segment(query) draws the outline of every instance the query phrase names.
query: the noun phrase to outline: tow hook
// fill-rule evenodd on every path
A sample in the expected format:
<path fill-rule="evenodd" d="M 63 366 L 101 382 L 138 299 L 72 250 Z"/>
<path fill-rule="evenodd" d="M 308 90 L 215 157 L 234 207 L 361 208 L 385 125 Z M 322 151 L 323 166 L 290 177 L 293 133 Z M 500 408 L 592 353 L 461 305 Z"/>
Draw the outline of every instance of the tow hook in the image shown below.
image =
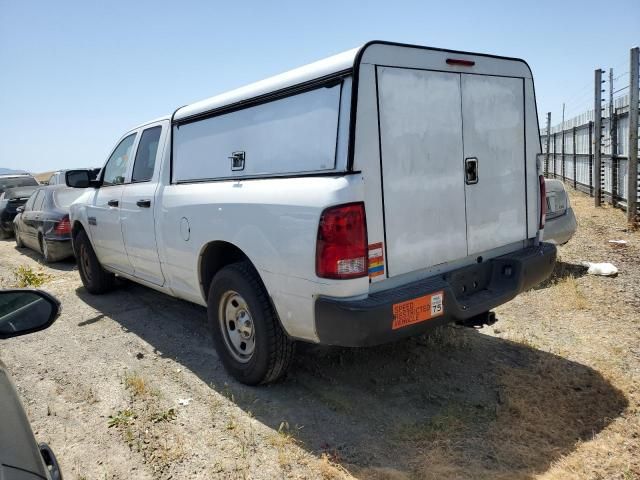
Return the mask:
<path fill-rule="evenodd" d="M 485 325 L 489 326 L 494 324 L 497 320 L 494 312 L 488 311 L 474 316 L 464 320 L 459 320 L 457 323 L 463 326 L 473 328 L 480 328 Z"/>

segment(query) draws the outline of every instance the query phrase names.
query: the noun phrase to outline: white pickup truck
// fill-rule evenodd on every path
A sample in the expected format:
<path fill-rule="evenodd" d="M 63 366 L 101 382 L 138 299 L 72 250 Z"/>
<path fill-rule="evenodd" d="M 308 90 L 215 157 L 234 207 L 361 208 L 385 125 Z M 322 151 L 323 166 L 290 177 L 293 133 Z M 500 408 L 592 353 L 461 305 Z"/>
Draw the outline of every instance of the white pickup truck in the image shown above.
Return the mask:
<path fill-rule="evenodd" d="M 71 207 L 73 242 L 82 281 L 89 292 L 97 294 L 111 289 L 116 275 L 206 307 L 216 349 L 230 374 L 250 385 L 274 381 L 286 373 L 297 340 L 341 346 L 365 346 L 391 341 L 452 321 L 478 325 L 492 321 L 490 310 L 545 279 L 555 266 L 556 248 L 541 241 L 545 215 L 544 183 L 537 158 L 540 148 L 533 78 L 527 63 L 518 59 L 375 41 L 358 48 L 176 110 L 173 114 L 127 131 L 116 145 L 96 181 L 84 169 L 66 172 L 66 184 L 87 190 Z"/>

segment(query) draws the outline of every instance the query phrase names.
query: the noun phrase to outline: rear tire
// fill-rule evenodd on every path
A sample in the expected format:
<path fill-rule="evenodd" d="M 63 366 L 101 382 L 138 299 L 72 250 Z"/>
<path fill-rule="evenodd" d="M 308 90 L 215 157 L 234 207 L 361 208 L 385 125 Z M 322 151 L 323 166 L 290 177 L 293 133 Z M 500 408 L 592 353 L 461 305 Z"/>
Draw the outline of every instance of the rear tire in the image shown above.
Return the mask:
<path fill-rule="evenodd" d="M 242 384 L 253 385 L 271 383 L 283 377 L 286 373 L 292 360 L 295 348 L 295 344 L 285 333 L 258 274 L 249 262 L 244 261 L 226 266 L 217 273 L 211 284 L 208 295 L 208 317 L 215 347 L 227 371 Z"/>
<path fill-rule="evenodd" d="M 90 241 L 85 231 L 80 231 L 76 236 L 73 243 L 78 266 L 79 273 L 83 284 L 87 291 L 93 294 L 100 294 L 105 293 L 113 289 L 115 285 L 115 275 L 105 270 L 100 263 L 93 249 Z"/>
<path fill-rule="evenodd" d="M 14 226 L 14 235 L 17 249 L 18 248 L 24 248 L 24 244 L 20 236 L 18 228 Z"/>

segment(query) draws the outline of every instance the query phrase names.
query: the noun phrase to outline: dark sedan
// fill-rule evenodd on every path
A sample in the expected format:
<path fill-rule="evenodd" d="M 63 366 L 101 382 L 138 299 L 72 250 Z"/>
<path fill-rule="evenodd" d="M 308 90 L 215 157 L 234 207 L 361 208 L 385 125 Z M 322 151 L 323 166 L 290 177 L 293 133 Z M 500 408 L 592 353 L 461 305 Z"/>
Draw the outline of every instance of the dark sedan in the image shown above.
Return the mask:
<path fill-rule="evenodd" d="M 0 238 L 5 238 L 13 234 L 14 229 L 13 222 L 14 219 L 17 214 L 17 209 L 21 206 L 25 205 L 28 199 L 38 187 L 36 186 L 25 186 L 23 187 L 11 188 L 4 191 L 0 196 Z"/>
<path fill-rule="evenodd" d="M 28 247 L 41 253 L 47 263 L 64 259 L 73 255 L 71 243 L 71 227 L 68 214 L 70 204 L 82 194 L 83 190 L 68 188 L 62 185 L 46 187 L 40 187 L 32 195 L 24 206 L 19 208 L 19 212 L 14 221 L 14 229 L 17 247 Z"/>

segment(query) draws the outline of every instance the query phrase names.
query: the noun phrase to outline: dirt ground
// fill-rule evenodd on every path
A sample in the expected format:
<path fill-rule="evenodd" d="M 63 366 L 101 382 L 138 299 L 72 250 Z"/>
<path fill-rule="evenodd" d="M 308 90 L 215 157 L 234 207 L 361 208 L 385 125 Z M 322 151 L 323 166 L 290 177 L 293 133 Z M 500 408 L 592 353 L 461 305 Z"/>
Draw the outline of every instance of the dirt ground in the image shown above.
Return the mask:
<path fill-rule="evenodd" d="M 203 309 L 126 281 L 105 296 L 92 296 L 83 289 L 73 261 L 43 266 L 34 252 L 16 249 L 12 240 L 0 241 L 0 275 L 2 287 L 14 286 L 21 276 L 44 274 L 42 287 L 61 299 L 64 312 L 50 330 L 2 342 L 0 355 L 12 374 L 39 440 L 48 442 L 58 456 L 66 479 L 316 478 L 429 479 L 453 478 L 640 479 L 640 233 L 627 231 L 623 212 L 611 208 L 595 209 L 587 196 L 571 193 L 579 224 L 578 234 L 560 250 L 560 261 L 552 280 L 497 309 L 498 323 L 480 330 L 446 327 L 427 336 L 369 349 L 338 349 L 301 345 L 292 373 L 282 382 L 268 387 L 251 388 L 238 384 L 225 373 L 211 345 Z M 612 261 L 621 271 L 615 278 L 589 276 L 581 261 Z M 612 247 L 610 239 L 628 239 L 627 247 Z"/>

